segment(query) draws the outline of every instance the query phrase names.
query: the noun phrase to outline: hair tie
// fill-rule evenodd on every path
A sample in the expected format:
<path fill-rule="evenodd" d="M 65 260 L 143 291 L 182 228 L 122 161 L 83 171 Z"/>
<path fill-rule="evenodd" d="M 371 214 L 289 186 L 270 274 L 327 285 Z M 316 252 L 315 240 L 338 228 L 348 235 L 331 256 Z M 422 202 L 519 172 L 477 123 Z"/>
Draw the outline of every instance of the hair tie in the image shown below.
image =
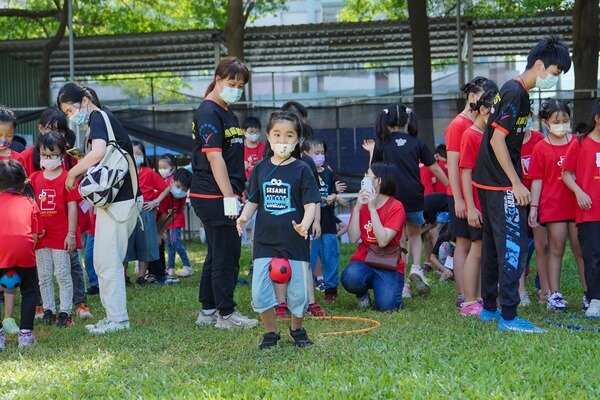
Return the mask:
<path fill-rule="evenodd" d="M 406 107 L 406 112 L 409 116 L 412 112 L 412 109 L 408 107 Z"/>
<path fill-rule="evenodd" d="M 389 111 L 387 108 L 382 111 L 386 114 L 390 113 L 389 112 Z"/>

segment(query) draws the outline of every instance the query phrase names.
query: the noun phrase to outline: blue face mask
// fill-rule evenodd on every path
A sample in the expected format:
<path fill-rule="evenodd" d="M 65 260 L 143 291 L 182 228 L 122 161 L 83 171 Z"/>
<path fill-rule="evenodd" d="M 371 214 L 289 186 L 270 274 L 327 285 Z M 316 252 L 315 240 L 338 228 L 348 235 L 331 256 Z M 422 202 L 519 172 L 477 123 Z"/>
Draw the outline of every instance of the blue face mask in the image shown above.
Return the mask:
<path fill-rule="evenodd" d="M 530 117 L 527 121 L 526 126 L 525 124 L 525 129 L 526 131 L 531 129 L 532 125 L 532 120 Z"/>
<path fill-rule="evenodd" d="M 79 109 L 70 117 L 70 121 L 71 121 L 76 125 L 80 126 L 88 124 L 89 120 L 89 113 L 82 113 L 80 109 Z"/>
<path fill-rule="evenodd" d="M 559 77 L 548 73 L 546 78 L 541 78 L 538 72 L 536 79 L 536 81 L 535 86 L 541 89 L 549 89 L 553 87 L 558 83 Z M 545 68 L 544 66 L 544 70 L 546 70 Z"/>
<path fill-rule="evenodd" d="M 228 104 L 232 104 L 236 102 L 241 98 L 243 91 L 243 89 L 234 88 L 226 85 L 224 85 L 222 90 L 219 94 L 221 98 L 224 102 Z"/>
<path fill-rule="evenodd" d="M 11 144 L 11 143 L 5 140 L 1 140 L 3 141 L 0 141 L 0 149 L 10 148 Z"/>
<path fill-rule="evenodd" d="M 170 192 L 171 190 L 171 194 L 177 199 L 180 199 L 185 197 L 187 195 L 187 191 L 177 187 L 171 187 Z"/>
<path fill-rule="evenodd" d="M 142 166 L 144 163 L 144 157 L 135 157 L 135 162 L 136 166 Z"/>

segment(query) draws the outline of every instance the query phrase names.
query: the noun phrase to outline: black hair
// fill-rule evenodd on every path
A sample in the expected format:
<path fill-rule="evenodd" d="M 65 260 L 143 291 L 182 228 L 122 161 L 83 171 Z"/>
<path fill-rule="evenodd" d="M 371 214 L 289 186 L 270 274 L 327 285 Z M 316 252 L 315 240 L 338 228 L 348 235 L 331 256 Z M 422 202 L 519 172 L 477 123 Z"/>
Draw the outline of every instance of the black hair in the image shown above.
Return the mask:
<path fill-rule="evenodd" d="M 22 193 L 26 186 L 27 175 L 21 163 L 11 159 L 3 161 L 0 161 L 0 192 L 9 191 L 13 191 L 18 193 Z"/>
<path fill-rule="evenodd" d="M 482 106 L 486 108 L 491 109 L 493 105 L 493 101 L 496 96 L 498 92 L 497 85 L 496 88 L 489 89 L 484 92 L 480 97 L 476 103 L 470 103 L 469 105 L 472 110 L 479 113 Z"/>
<path fill-rule="evenodd" d="M 323 145 L 324 147 L 324 142 L 320 138 L 314 137 L 310 138 L 307 138 L 302 142 L 300 150 L 303 152 L 308 152 L 312 148 L 319 145 Z"/>
<path fill-rule="evenodd" d="M 80 103 L 83 99 L 83 97 L 87 97 L 93 104 L 99 108 L 101 108 L 101 104 L 96 93 L 94 89 L 88 87 L 78 82 L 68 82 L 62 86 L 58 93 L 57 98 L 57 105 L 59 108 L 61 104 L 66 103 Z"/>
<path fill-rule="evenodd" d="M 277 121 L 286 121 L 292 123 L 293 127 L 299 138 L 299 142 L 296 146 L 292 153 L 292 156 L 297 159 L 300 159 L 301 155 L 299 143 L 303 141 L 304 137 L 304 126 L 305 126 L 297 115 L 293 113 L 285 111 L 276 111 L 271 114 L 267 126 L 267 136 Z M 273 156 L 274 153 L 271 148 L 268 140 L 265 146 L 265 153 L 268 157 Z"/>
<path fill-rule="evenodd" d="M 173 167 L 177 167 L 177 163 L 176 159 L 174 155 L 169 153 L 167 153 L 165 154 L 159 158 L 159 162 L 160 160 L 164 160 L 166 161 Z M 144 153 L 145 155 L 145 150 Z"/>
<path fill-rule="evenodd" d="M 417 116 L 412 109 L 408 108 L 407 107 L 408 119 L 407 133 L 415 138 L 418 134 L 419 127 L 418 120 Z"/>
<path fill-rule="evenodd" d="M 576 124 L 574 129 L 574 133 L 581 134 L 585 132 L 586 132 L 588 125 L 587 123 L 583 122 Z"/>
<path fill-rule="evenodd" d="M 235 78 L 233 79 L 241 78 L 244 83 L 248 83 L 250 76 L 249 71 L 247 67 L 242 61 L 235 57 L 225 57 L 220 61 L 215 70 L 215 74 L 212 81 L 208 86 L 205 92 L 205 97 L 215 88 L 216 84 L 216 78 L 218 77 L 222 79 Z"/>
<path fill-rule="evenodd" d="M 578 137 L 579 142 L 580 142 L 594 130 L 596 126 L 596 122 L 595 118 L 598 114 L 600 117 L 600 99 L 598 99 L 595 104 L 592 111 L 589 122 L 588 123 L 586 128 Z"/>
<path fill-rule="evenodd" d="M 150 166 L 149 160 L 148 159 L 146 153 L 145 147 L 143 143 L 139 141 L 131 141 L 132 147 L 138 146 L 140 149 L 143 155 L 144 160 L 142 165 L 140 166 L 146 166 L 146 167 Z"/>
<path fill-rule="evenodd" d="M 447 149 L 445 144 L 439 144 L 435 149 L 435 154 L 439 154 L 441 157 L 446 158 L 447 158 Z"/>
<path fill-rule="evenodd" d="M 174 175 L 172 181 L 177 182 L 178 182 L 185 188 L 189 188 L 191 185 L 193 177 L 193 175 L 190 171 L 185 168 L 177 168 Z"/>
<path fill-rule="evenodd" d="M 56 149 L 63 155 L 66 153 L 67 147 L 66 139 L 62 133 L 58 131 L 51 131 L 44 135 L 40 135 L 36 143 L 36 147 L 38 151 L 38 158 L 39 156 L 39 152 L 41 148 L 50 149 L 48 150 L 53 151 Z"/>
<path fill-rule="evenodd" d="M 39 119 L 39 124 L 46 128 L 57 131 L 65 133 L 69 130 L 68 121 L 65 115 L 59 108 L 55 107 L 50 107 L 43 111 Z"/>
<path fill-rule="evenodd" d="M 260 130 L 262 129 L 261 123 L 259 119 L 256 117 L 250 116 L 245 118 L 242 124 L 242 128 L 244 131 L 249 128 L 256 128 Z"/>
<path fill-rule="evenodd" d="M 537 60 L 541 60 L 546 68 L 550 67 L 552 65 L 556 65 L 559 70 L 563 73 L 569 72 L 571 65 L 571 59 L 569 50 L 565 43 L 561 42 L 558 36 L 553 35 L 543 39 L 534 47 L 530 51 L 528 55 L 526 68 L 527 70 L 531 69 Z"/>
<path fill-rule="evenodd" d="M 383 143 L 388 142 L 390 135 L 389 127 L 393 127 L 395 126 L 402 127 L 406 126 L 409 120 L 409 117 L 406 106 L 398 103 L 393 103 L 388 106 L 377 115 L 375 126 L 375 132 L 380 141 Z"/>
<path fill-rule="evenodd" d="M 483 91 L 488 91 L 486 90 L 494 89 L 498 90 L 497 86 L 495 82 L 485 77 L 477 76 L 467 83 L 463 85 L 460 89 L 463 92 L 468 96 L 471 93 L 477 94 Z"/>
<path fill-rule="evenodd" d="M 371 164 L 370 168 L 375 176 L 381 180 L 380 190 L 380 194 L 391 196 L 393 197 L 395 193 L 396 189 L 396 177 L 397 171 L 395 166 L 388 162 L 382 161 Z"/>
<path fill-rule="evenodd" d="M 12 124 L 14 130 L 15 128 L 16 130 L 17 122 L 17 118 L 14 112 L 6 107 L 2 105 L 0 105 L 0 123 L 7 123 Z"/>
<path fill-rule="evenodd" d="M 313 128 L 308 124 L 301 121 L 302 123 L 303 136 L 303 140 L 314 138 L 316 137 L 316 134 Z"/>
<path fill-rule="evenodd" d="M 26 139 L 21 136 L 17 135 L 14 135 L 13 138 L 13 147 L 15 143 L 16 142 L 24 146 L 25 147 L 27 146 L 27 142 Z"/>
<path fill-rule="evenodd" d="M 547 120 L 556 112 L 564 112 L 570 117 L 571 113 L 569 108 L 568 103 L 563 100 L 559 99 L 547 99 L 542 103 L 540 108 L 539 115 L 540 120 L 544 119 Z"/>
<path fill-rule="evenodd" d="M 306 119 L 308 116 L 308 112 L 307 108 L 298 102 L 294 101 L 288 101 L 281 106 L 281 110 L 283 111 L 290 112 L 295 114 L 302 119 Z"/>

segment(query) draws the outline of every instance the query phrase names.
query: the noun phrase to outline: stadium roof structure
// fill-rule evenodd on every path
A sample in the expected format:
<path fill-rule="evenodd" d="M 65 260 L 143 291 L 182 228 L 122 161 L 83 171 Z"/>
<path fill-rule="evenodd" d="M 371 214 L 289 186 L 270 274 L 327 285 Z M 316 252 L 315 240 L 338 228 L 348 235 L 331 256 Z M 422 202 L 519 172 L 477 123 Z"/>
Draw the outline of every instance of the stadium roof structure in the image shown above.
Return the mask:
<path fill-rule="evenodd" d="M 397 64 L 412 61 L 410 21 L 386 21 L 251 27 L 245 30 L 245 49 L 244 60 L 254 68 L 265 67 L 378 63 Z M 123 73 L 147 73 L 169 71 L 213 70 L 216 60 L 226 54 L 222 31 L 209 29 L 205 30 L 161 32 L 154 33 L 76 37 L 74 43 L 75 76 L 84 76 Z M 516 19 L 482 19 L 462 18 L 461 23 L 461 36 L 466 39 L 462 45 L 471 49 L 472 57 L 499 56 L 526 54 L 545 35 L 550 33 L 559 35 L 568 45 L 572 44 L 572 16 L 567 13 Z M 430 31 L 431 53 L 433 59 L 457 58 L 457 19 L 445 18 L 441 19 L 430 19 Z M 42 50 L 46 39 L 0 41 L 0 51 L 34 65 L 40 64 Z M 69 76 L 69 56 L 68 39 L 66 36 L 51 57 L 50 76 Z"/>

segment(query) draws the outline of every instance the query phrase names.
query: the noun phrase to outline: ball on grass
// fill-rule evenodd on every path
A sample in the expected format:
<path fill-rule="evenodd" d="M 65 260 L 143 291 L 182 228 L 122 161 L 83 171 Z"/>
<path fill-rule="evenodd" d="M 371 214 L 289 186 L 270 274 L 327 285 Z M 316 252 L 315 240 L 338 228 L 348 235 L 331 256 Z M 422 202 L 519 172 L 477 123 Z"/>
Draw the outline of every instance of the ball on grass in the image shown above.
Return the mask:
<path fill-rule="evenodd" d="M 11 269 L 11 270 L 6 271 L 0 278 L 0 286 L 4 288 L 9 290 L 14 289 L 20 286 L 21 282 L 21 279 L 19 275 L 16 271 Z"/>
<path fill-rule="evenodd" d="M 290 282 L 292 272 L 290 264 L 288 259 L 279 257 L 274 257 L 271 261 L 269 268 L 269 274 L 272 281 L 276 283 L 283 284 Z"/>

